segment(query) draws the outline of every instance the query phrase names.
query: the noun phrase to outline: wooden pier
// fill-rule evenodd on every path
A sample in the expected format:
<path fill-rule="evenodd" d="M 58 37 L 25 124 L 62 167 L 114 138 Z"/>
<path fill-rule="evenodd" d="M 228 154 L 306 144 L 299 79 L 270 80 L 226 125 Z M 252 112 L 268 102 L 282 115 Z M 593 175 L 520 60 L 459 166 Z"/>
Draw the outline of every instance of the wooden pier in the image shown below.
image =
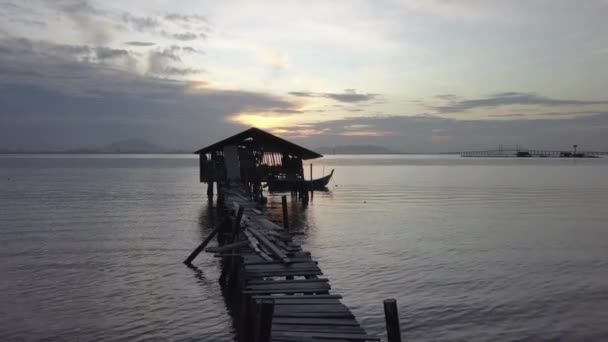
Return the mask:
<path fill-rule="evenodd" d="M 303 251 L 301 247 L 293 242 L 291 232 L 283 226 L 272 222 L 263 211 L 263 206 L 253 200 L 252 194 L 244 188 L 239 186 L 231 188 L 221 187 L 218 191 L 222 202 L 217 203 L 226 213 L 223 222 L 217 230 L 218 247 L 207 247 L 205 251 L 221 259 L 223 267 L 221 283 L 228 290 L 239 341 L 265 342 L 270 341 L 280 342 L 303 341 L 379 341 L 379 338 L 370 335 L 362 328 L 349 308 L 340 301 L 341 295 L 330 292 L 331 287 L 328 279 L 322 277 L 323 273 L 309 252 Z M 189 257 L 186 263 L 190 263 L 194 259 Z M 285 199 L 282 206 L 286 210 Z"/>
<path fill-rule="evenodd" d="M 545 158 L 597 158 L 605 156 L 608 156 L 608 152 L 592 151 L 567 151 L 547 150 L 525 149 L 519 149 L 507 150 L 500 149 L 498 150 L 472 151 L 460 152 L 461 157 L 493 158 L 502 158 L 517 157 L 524 158 L 528 157 Z"/>
<path fill-rule="evenodd" d="M 243 342 L 380 341 L 377 337 L 369 335 L 356 320 L 350 309 L 341 302 L 341 295 L 330 292 L 331 286 L 313 257 L 293 241 L 288 218 L 287 197 L 282 197 L 283 221 L 281 225 L 272 222 L 264 211 L 266 201 L 264 187 L 277 182 L 290 185 L 286 191 L 291 192 L 291 201 L 299 201 L 304 205 L 313 200 L 312 164 L 310 181 L 306 181 L 302 161 L 323 157 L 317 153 L 256 128 L 252 128 L 196 151 L 200 162 L 200 181 L 207 183 L 209 201 L 213 200 L 215 183 L 217 187 L 217 206 L 223 220 L 184 262 L 189 266 L 201 251 L 212 253 L 221 260 L 222 270 L 221 281 L 238 335 L 238 340 Z M 384 304 L 389 342 L 401 342 L 398 314 L 395 300 L 389 299 Z M 219 246 L 204 249 L 216 234 Z"/>

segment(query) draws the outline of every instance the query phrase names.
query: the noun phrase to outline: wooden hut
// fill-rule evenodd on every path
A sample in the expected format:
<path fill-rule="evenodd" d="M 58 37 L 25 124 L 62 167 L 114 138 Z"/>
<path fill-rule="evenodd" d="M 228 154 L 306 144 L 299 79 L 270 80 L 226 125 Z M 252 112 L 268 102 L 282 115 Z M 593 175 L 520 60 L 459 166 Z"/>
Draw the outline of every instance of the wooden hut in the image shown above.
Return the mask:
<path fill-rule="evenodd" d="M 322 155 L 257 128 L 251 128 L 194 152 L 199 155 L 200 175 L 200 181 L 209 184 L 212 190 L 213 183 L 226 184 L 242 183 L 254 187 L 259 187 L 263 183 L 273 179 L 304 180 L 302 161 L 322 157 Z"/>

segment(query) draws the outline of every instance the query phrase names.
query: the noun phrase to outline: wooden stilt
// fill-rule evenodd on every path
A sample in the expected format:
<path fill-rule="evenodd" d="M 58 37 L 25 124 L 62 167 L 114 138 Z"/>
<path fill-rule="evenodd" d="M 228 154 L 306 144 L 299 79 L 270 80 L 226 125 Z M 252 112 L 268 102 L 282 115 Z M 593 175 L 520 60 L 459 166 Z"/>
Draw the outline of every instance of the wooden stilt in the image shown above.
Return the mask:
<path fill-rule="evenodd" d="M 311 202 L 314 196 L 313 179 L 313 165 L 311 162 L 310 167 L 310 187 L 310 196 Z"/>
<path fill-rule="evenodd" d="M 401 335 L 399 319 L 397 305 L 395 299 L 387 299 L 383 301 L 384 306 L 385 318 L 386 322 L 387 334 L 388 342 L 401 342 Z"/>
<path fill-rule="evenodd" d="M 272 323 L 274 312 L 274 299 L 263 299 L 259 301 L 259 308 L 258 321 L 256 325 L 256 335 L 255 342 L 269 342 L 271 335 Z"/>
<path fill-rule="evenodd" d="M 288 208 L 287 210 L 287 196 L 285 195 L 283 196 L 282 197 L 282 204 L 283 222 L 283 226 L 285 229 L 289 229 Z"/>
<path fill-rule="evenodd" d="M 207 185 L 208 183 L 207 192 L 207 196 L 210 198 L 212 198 L 214 194 L 214 184 L 213 180 L 208 180 Z"/>

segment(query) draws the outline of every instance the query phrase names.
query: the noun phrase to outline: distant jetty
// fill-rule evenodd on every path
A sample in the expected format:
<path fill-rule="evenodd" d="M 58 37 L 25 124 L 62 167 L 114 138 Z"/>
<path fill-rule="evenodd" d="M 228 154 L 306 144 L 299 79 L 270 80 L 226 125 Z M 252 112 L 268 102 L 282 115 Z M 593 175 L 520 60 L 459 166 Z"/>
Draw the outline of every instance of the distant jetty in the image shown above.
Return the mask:
<path fill-rule="evenodd" d="M 521 149 L 507 150 L 500 149 L 496 150 L 476 151 L 459 152 L 461 157 L 498 158 L 599 158 L 608 155 L 608 152 L 590 151 L 570 151 L 548 150 L 541 150 Z"/>

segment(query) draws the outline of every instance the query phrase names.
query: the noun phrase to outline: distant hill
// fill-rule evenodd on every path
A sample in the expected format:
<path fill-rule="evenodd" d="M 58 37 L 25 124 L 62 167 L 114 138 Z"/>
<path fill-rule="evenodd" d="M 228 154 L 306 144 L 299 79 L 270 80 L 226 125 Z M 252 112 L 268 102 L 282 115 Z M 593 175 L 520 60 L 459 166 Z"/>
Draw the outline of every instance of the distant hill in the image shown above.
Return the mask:
<path fill-rule="evenodd" d="M 123 153 L 127 154 L 134 153 L 140 153 L 144 154 L 149 153 L 162 153 L 173 152 L 159 146 L 151 143 L 142 139 L 128 139 L 124 140 L 116 141 L 100 147 L 67 150 L 65 153 L 110 153 L 108 154 L 116 153 L 118 154 Z"/>
<path fill-rule="evenodd" d="M 320 147 L 313 150 L 317 152 L 323 154 L 397 154 L 402 153 L 384 147 L 373 145 L 341 145 L 343 146 L 327 147 Z"/>
<path fill-rule="evenodd" d="M 102 151 L 109 153 L 155 153 L 164 151 L 164 149 L 157 145 L 153 144 L 141 139 L 129 139 L 113 142 L 103 147 L 102 146 Z"/>

